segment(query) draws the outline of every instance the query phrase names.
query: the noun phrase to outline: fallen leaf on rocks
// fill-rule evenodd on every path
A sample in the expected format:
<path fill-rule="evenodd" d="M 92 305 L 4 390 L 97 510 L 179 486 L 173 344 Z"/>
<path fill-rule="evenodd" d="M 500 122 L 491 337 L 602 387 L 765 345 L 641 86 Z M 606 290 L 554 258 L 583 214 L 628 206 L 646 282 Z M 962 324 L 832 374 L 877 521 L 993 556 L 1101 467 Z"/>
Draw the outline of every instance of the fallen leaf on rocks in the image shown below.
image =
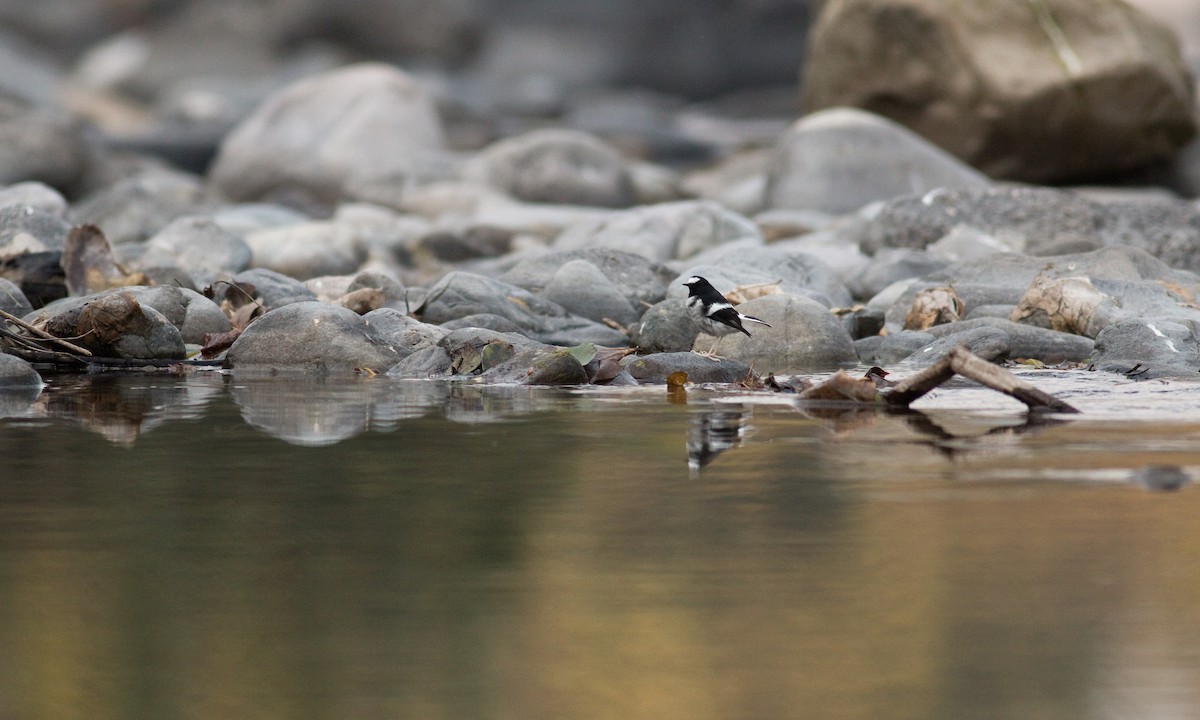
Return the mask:
<path fill-rule="evenodd" d="M 622 372 L 621 360 L 629 354 L 636 352 L 636 348 L 595 348 L 595 356 L 591 362 L 585 364 L 591 376 L 590 382 L 594 384 L 603 384 L 609 382 Z"/>
<path fill-rule="evenodd" d="M 1010 320 L 1080 335 L 1095 336 L 1095 331 L 1089 334 L 1088 327 L 1097 309 L 1108 297 L 1096 288 L 1087 277 L 1052 278 L 1040 272 L 1031 282 L 1010 314 Z"/>
<path fill-rule="evenodd" d="M 588 365 L 596 355 L 597 350 L 594 344 L 590 342 L 585 342 L 567 349 L 570 354 L 582 365 Z"/>
<path fill-rule="evenodd" d="M 487 370 L 500 365 L 510 359 L 515 355 L 515 349 L 511 342 L 499 339 L 492 339 L 485 344 L 480 351 L 480 362 L 479 367 L 483 370 Z"/>
<path fill-rule="evenodd" d="M 74 310 L 50 318 L 45 324 L 43 329 L 56 337 L 75 341 L 81 346 L 99 356 L 115 356 L 113 347 L 124 334 L 143 334 L 150 322 L 143 313 L 137 300 L 129 292 L 119 292 L 100 297 Z"/>
<path fill-rule="evenodd" d="M 732 304 L 738 304 L 761 297 L 774 294 L 781 294 L 783 291 L 779 280 L 774 282 L 743 285 L 736 287 L 726 295 L 727 300 Z"/>
<path fill-rule="evenodd" d="M 220 281 L 204 288 L 202 295 L 217 303 L 233 327 L 239 329 L 244 329 L 257 317 L 263 314 L 267 311 L 261 301 L 256 295 L 257 291 L 256 287 L 249 283 L 240 283 L 228 281 Z"/>
<path fill-rule="evenodd" d="M 680 388 L 686 385 L 688 379 L 688 375 L 686 371 L 676 371 L 667 376 L 667 384 L 668 388 Z"/>
<path fill-rule="evenodd" d="M 96 225 L 81 225 L 71 229 L 67 236 L 60 262 L 64 272 L 69 295 L 80 296 L 116 287 L 149 284 L 143 273 L 132 273 L 115 261 L 109 243 L 101 230 Z"/>
<path fill-rule="evenodd" d="M 924 330 L 935 325 L 944 324 L 960 320 L 965 307 L 951 286 L 926 289 L 918 291 L 905 319 L 904 330 Z"/>
<path fill-rule="evenodd" d="M 464 375 L 471 374 L 481 368 L 483 360 L 481 349 L 475 347 L 469 343 L 465 343 L 454 350 L 451 354 L 451 373 L 459 375 Z"/>
<path fill-rule="evenodd" d="M 345 294 L 338 299 L 336 303 L 351 310 L 357 314 L 362 315 L 382 307 L 385 301 L 385 296 L 382 290 L 378 288 L 361 288 Z"/>
<path fill-rule="evenodd" d="M 217 333 L 205 333 L 203 340 L 203 344 L 201 350 L 201 357 L 204 359 L 214 359 L 230 347 L 237 338 L 243 332 L 243 328 L 235 328 L 229 331 Z"/>
<path fill-rule="evenodd" d="M 852 378 L 843 370 L 838 370 L 832 377 L 818 385 L 802 392 L 799 397 L 804 400 L 817 401 L 848 401 L 860 403 L 873 403 L 877 396 L 877 389 L 874 381 L 868 377 L 860 378 Z"/>

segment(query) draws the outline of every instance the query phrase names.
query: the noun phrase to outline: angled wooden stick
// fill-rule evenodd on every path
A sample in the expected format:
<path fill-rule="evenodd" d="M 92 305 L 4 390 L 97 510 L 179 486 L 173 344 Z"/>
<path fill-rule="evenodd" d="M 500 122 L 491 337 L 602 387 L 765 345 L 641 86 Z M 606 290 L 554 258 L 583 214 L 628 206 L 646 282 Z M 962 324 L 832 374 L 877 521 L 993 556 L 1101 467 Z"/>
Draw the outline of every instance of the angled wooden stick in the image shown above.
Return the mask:
<path fill-rule="evenodd" d="M 36 335 L 45 340 L 56 343 L 68 349 L 77 354 L 91 357 L 93 352 L 55 336 L 26 322 L 19 318 L 5 311 L 0 310 L 0 318 L 12 323 Z"/>
<path fill-rule="evenodd" d="M 1077 408 L 1021 380 L 1008 371 L 973 354 L 964 345 L 958 345 L 932 365 L 897 383 L 883 398 L 890 407 L 907 407 L 917 399 L 958 374 L 1021 401 L 1031 409 L 1063 413 L 1078 413 Z"/>
<path fill-rule="evenodd" d="M 991 363 L 973 354 L 964 345 L 957 345 L 948 354 L 951 368 L 957 373 L 988 387 L 1004 393 L 1024 403 L 1032 410 L 1043 410 L 1062 413 L 1078 413 L 1078 410 L 1069 404 L 1023 381 L 1000 366 Z"/>

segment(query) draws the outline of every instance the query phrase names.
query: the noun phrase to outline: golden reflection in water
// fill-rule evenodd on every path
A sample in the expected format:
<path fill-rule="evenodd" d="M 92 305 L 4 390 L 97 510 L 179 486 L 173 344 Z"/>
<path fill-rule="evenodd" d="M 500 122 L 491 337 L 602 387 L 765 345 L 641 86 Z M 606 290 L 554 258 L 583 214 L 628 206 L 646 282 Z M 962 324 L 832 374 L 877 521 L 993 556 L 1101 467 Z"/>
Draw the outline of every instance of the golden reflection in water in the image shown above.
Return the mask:
<path fill-rule="evenodd" d="M 587 399 L 484 424 L 475 419 L 496 400 L 470 395 L 443 414 L 418 415 L 332 445 L 298 448 L 242 422 L 250 402 L 245 394 L 214 400 L 203 415 L 159 425 L 126 448 L 69 424 L 0 426 L 0 453 L 12 462 L 0 487 L 1 716 L 17 718 L 594 718 L 1101 718 L 1200 715 L 1200 604 L 1198 488 L 1155 494 L 1103 474 L 1156 459 L 1198 468 L 1200 452 L 1187 450 L 1194 428 L 1155 426 L 1153 451 L 1130 434 L 1078 423 L 1015 429 L 1007 418 L 959 436 L 910 417 L 813 417 L 785 408 L 742 408 L 734 442 L 696 473 L 688 473 L 689 433 L 706 412 L 737 413 L 736 406 L 709 407 L 694 392 L 687 405 L 605 406 Z M 1076 477 L 1046 481 L 1041 469 L 1074 465 Z"/>

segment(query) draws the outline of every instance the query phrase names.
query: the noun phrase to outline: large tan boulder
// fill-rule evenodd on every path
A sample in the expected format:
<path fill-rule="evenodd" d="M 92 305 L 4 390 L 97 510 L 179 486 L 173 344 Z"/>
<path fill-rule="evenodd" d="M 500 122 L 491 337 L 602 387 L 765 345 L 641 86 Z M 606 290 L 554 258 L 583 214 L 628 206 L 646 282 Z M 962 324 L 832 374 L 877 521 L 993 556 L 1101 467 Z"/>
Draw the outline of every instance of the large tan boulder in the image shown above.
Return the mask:
<path fill-rule="evenodd" d="M 957 2 L 949 0 L 829 0 L 812 31 L 803 85 L 803 104 L 808 112 L 841 105 L 859 106 L 898 121 L 994 177 L 1043 182 L 1097 179 L 1167 156 L 1196 134 L 1193 106 L 1195 87 L 1171 32 L 1120 0 L 990 0 L 986 2 Z"/>

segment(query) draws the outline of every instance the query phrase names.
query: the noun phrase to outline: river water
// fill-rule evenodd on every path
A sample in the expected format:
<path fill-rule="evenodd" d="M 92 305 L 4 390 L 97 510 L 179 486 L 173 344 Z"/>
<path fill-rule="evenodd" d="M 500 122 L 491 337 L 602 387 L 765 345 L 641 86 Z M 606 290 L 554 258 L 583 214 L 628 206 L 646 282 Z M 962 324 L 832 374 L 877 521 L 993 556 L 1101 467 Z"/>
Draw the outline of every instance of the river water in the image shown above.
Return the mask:
<path fill-rule="evenodd" d="M 966 384 L 939 390 L 912 414 L 801 408 L 789 396 L 704 390 L 491 388 L 370 378 L 347 380 L 244 379 L 202 374 L 59 376 L 36 398 L 0 397 L 0 719 L 326 718 L 703 720 L 796 718 L 1095 719 L 1200 717 L 1200 452 L 1200 384 L 1180 381 L 1135 382 L 1098 374 L 1029 373 L 1024 376 L 1084 411 L 1029 425 L 1019 403 Z"/>

